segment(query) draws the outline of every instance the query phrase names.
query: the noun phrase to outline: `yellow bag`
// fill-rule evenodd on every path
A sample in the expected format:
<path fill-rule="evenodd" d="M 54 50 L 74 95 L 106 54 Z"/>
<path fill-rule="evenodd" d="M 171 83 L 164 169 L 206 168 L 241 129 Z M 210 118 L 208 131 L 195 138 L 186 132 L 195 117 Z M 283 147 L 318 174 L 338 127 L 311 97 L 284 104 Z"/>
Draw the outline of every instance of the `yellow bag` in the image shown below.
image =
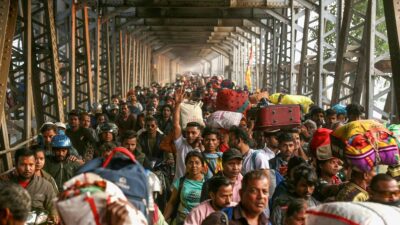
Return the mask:
<path fill-rule="evenodd" d="M 364 134 L 366 131 L 375 129 L 379 128 L 384 129 L 384 125 L 374 120 L 357 120 L 344 125 L 338 128 L 334 131 L 333 131 L 332 135 L 343 140 L 347 140 L 355 135 L 360 134 Z"/>
<path fill-rule="evenodd" d="M 288 95 L 280 93 L 276 93 L 269 96 L 269 101 L 273 103 L 274 104 L 298 104 L 302 105 L 304 114 L 305 113 L 308 113 L 310 104 L 313 104 L 313 101 L 308 97 L 300 95 Z"/>

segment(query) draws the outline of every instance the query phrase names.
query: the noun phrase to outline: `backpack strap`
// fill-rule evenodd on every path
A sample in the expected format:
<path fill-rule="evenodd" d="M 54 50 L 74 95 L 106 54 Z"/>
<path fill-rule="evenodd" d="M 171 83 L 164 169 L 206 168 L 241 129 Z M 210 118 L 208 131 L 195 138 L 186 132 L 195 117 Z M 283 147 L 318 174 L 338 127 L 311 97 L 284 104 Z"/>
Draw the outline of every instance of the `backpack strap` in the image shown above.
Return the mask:
<path fill-rule="evenodd" d="M 251 156 L 252 167 L 251 165 L 253 171 L 254 170 L 256 169 L 256 159 L 257 155 L 259 152 L 259 150 L 253 150 L 254 151 Z"/>
<path fill-rule="evenodd" d="M 248 101 L 247 99 L 246 101 L 240 108 L 236 110 L 236 112 L 243 113 L 249 105 L 250 103 L 249 99 Z"/>
<path fill-rule="evenodd" d="M 177 192 L 178 193 L 177 197 L 178 195 L 178 201 L 177 199 L 176 207 L 172 214 L 170 218 L 173 219 L 175 219 L 177 215 L 180 202 L 180 195 L 182 191 L 185 179 L 186 178 L 185 175 L 183 176 L 179 179 L 179 184 Z"/>
<path fill-rule="evenodd" d="M 229 221 L 232 220 L 233 216 L 233 211 L 234 207 L 228 207 L 221 210 L 223 212 L 227 215 Z"/>

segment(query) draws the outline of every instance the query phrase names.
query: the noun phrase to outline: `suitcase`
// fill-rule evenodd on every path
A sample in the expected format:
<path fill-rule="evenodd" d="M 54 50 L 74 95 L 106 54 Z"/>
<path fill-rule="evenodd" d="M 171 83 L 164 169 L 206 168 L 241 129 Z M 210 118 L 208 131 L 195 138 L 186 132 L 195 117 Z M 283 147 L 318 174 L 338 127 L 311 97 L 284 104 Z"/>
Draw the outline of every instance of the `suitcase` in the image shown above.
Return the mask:
<path fill-rule="evenodd" d="M 255 130 L 269 130 L 284 129 L 288 129 L 297 127 L 301 125 L 301 109 L 300 105 L 296 105 L 271 105 L 263 107 L 257 109 L 255 121 Z"/>

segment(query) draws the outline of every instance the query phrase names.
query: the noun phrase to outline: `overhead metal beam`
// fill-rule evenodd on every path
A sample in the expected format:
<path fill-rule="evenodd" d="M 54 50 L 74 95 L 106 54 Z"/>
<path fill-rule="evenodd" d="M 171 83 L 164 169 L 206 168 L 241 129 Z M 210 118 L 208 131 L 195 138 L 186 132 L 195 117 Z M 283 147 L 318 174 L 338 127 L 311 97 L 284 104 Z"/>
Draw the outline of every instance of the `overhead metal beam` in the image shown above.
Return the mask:
<path fill-rule="evenodd" d="M 194 1 L 190 0 L 182 1 L 184 0 L 174 1 L 136 0 L 124 1 L 98 0 L 98 2 L 100 7 L 121 7 L 125 6 L 146 7 L 152 6 L 169 8 L 171 7 L 194 8 L 203 8 L 220 7 L 225 8 L 229 7 L 242 8 L 276 8 L 289 7 L 288 1 L 276 0 L 267 0 L 269 1 L 261 0 L 242 0 L 230 1 L 222 0 Z"/>

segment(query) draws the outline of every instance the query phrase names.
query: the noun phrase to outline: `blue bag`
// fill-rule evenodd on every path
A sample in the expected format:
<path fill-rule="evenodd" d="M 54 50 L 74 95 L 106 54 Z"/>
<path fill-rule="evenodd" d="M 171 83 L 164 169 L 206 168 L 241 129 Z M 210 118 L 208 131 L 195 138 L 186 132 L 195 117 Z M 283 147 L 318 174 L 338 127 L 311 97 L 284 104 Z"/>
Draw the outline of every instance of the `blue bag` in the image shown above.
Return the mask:
<path fill-rule="evenodd" d="M 119 147 L 113 149 L 113 150 L 107 159 L 99 158 L 94 159 L 88 162 L 78 170 L 77 174 L 91 172 L 98 174 L 103 178 L 112 182 L 120 188 L 131 203 L 135 206 L 144 214 L 147 219 L 148 215 L 148 205 L 149 197 L 148 178 L 144 169 L 141 164 L 136 161 L 134 155 L 125 148 Z M 116 153 L 121 153 L 123 154 L 116 155 Z"/>

